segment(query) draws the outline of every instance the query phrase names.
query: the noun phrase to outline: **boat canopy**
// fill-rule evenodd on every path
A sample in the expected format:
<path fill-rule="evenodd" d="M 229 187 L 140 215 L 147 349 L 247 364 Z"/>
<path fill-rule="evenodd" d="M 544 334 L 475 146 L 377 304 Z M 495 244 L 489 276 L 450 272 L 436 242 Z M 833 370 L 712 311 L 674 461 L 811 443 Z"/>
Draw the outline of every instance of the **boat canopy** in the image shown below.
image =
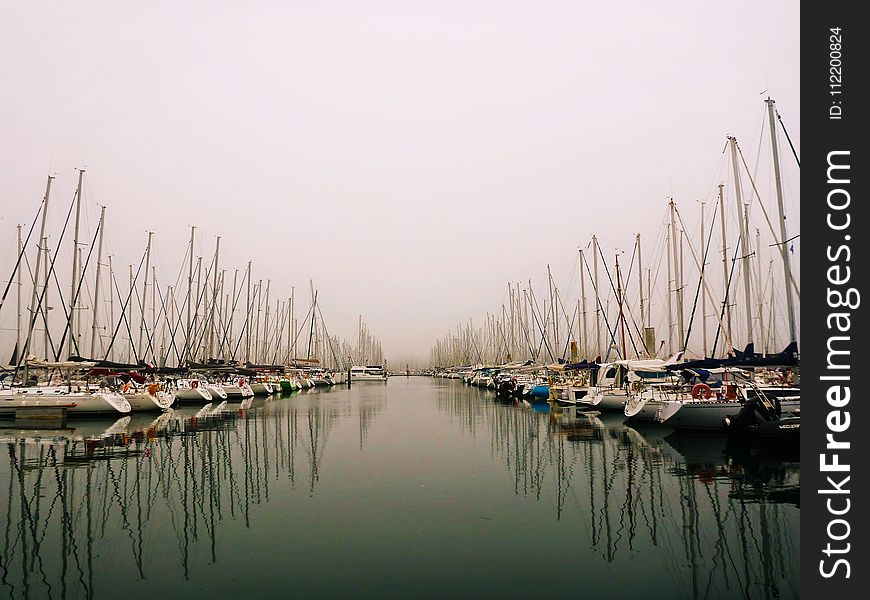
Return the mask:
<path fill-rule="evenodd" d="M 30 356 L 25 361 L 28 367 L 35 368 L 52 368 L 72 370 L 79 369 L 88 369 L 93 368 L 96 364 L 95 362 L 75 361 L 64 361 L 56 362 L 39 359 L 34 356 Z"/>

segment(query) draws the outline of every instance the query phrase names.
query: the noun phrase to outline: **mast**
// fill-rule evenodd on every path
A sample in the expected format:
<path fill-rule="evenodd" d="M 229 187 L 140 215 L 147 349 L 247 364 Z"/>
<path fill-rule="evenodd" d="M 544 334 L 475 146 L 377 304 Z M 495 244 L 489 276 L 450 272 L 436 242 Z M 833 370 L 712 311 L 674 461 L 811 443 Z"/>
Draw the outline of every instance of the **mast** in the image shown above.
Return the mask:
<path fill-rule="evenodd" d="M 76 195 L 76 213 L 74 229 L 73 252 L 73 259 L 71 277 L 72 281 L 71 283 L 70 308 L 68 318 L 69 337 L 68 342 L 68 355 L 72 355 L 75 347 L 73 326 L 77 300 L 77 284 L 78 264 L 79 252 L 78 254 L 80 223 L 82 185 L 84 169 L 79 169 L 79 174 Z"/>
<path fill-rule="evenodd" d="M 234 335 L 234 319 L 237 295 L 237 285 L 238 269 L 234 269 L 232 299 L 228 306 L 229 313 L 227 326 L 228 334 L 227 339 L 228 349 L 230 352 L 230 358 L 235 359 L 235 347 L 233 347 Z"/>
<path fill-rule="evenodd" d="M 700 201 L 701 208 L 700 227 L 700 235 L 699 242 L 701 262 L 701 274 L 702 286 L 701 295 L 701 316 L 703 355 L 706 358 L 708 354 L 707 319 L 707 291 L 705 277 L 706 259 L 704 242 L 705 238 L 705 201 Z"/>
<path fill-rule="evenodd" d="M 141 312 L 137 351 L 142 353 L 141 359 L 145 360 L 146 352 L 143 346 L 143 336 L 145 325 L 145 316 L 147 301 L 147 295 L 148 277 L 150 266 L 150 257 L 153 232 L 149 231 L 147 240 L 145 266 L 141 306 Z"/>
<path fill-rule="evenodd" d="M 195 334 L 194 339 L 197 347 L 192 347 L 192 354 L 195 360 L 199 359 L 200 344 L 201 326 L 199 315 L 200 313 L 200 304 L 202 297 L 202 257 L 197 257 L 196 278 L 196 304 L 193 317 L 194 320 L 193 325 Z"/>
<path fill-rule="evenodd" d="M 55 177 L 48 175 L 43 203 L 40 232 L 37 244 L 36 262 L 33 274 L 33 285 L 29 315 L 29 321 L 27 337 L 25 341 L 24 349 L 20 349 L 20 354 L 18 358 L 18 364 L 24 362 L 25 367 L 24 374 L 24 381 L 27 381 L 29 376 L 26 360 L 32 337 L 32 333 L 36 318 L 36 306 L 39 272 L 42 256 L 41 244 L 45 238 L 45 229 L 52 181 Z"/>
<path fill-rule="evenodd" d="M 76 278 L 77 284 L 77 296 L 80 296 L 84 278 L 83 277 L 84 262 L 82 256 L 82 248 L 78 248 L 78 270 Z M 77 354 L 80 354 L 81 348 L 80 350 L 81 333 L 83 329 L 82 324 L 82 311 L 80 306 L 75 316 L 76 328 L 78 338 L 76 341 L 75 346 L 77 350 Z M 78 306 L 79 302 L 77 297 L 76 303 Z"/>
<path fill-rule="evenodd" d="M 598 271 L 598 245 L 597 238 L 594 234 L 592 237 L 593 251 L 593 265 L 594 291 L 596 295 L 595 311 L 596 315 L 595 323 L 596 341 L 596 355 L 601 355 L 602 345 L 600 321 L 601 317 L 600 312 L 600 291 Z"/>
<path fill-rule="evenodd" d="M 188 350 L 188 353 L 192 351 L 192 320 L 191 316 L 192 302 L 193 271 L 194 251 L 194 244 L 195 226 L 191 226 L 190 245 L 189 252 L 187 300 L 186 319 L 186 342 L 185 346 Z M 182 356 L 182 359 L 187 358 Z"/>
<path fill-rule="evenodd" d="M 208 358 L 214 358 L 215 307 L 220 300 L 218 285 L 219 259 L 220 242 L 221 237 L 217 235 L 213 269 L 213 288 L 212 301 L 209 309 L 208 332 L 207 330 L 208 342 Z"/>
<path fill-rule="evenodd" d="M 682 230 L 679 238 L 677 235 L 675 217 L 675 204 L 673 198 L 670 198 L 669 204 L 671 219 L 670 225 L 672 249 L 674 291 L 676 298 L 676 312 L 677 328 L 676 333 L 679 344 L 678 351 L 684 350 L 683 346 L 684 342 L 684 328 L 682 270 L 682 262 L 681 258 L 682 246 Z M 673 355 L 673 348 L 671 352 Z"/>
<path fill-rule="evenodd" d="M 129 330 L 129 325 L 133 313 L 132 302 L 126 301 L 123 307 L 123 317 L 128 325 L 128 332 Z M 128 295 L 128 299 L 133 297 L 134 287 L 133 264 L 128 265 L 129 275 L 130 290 Z M 129 332 L 129 341 L 127 358 L 126 362 L 131 363 L 131 351 L 135 350 L 137 355 L 136 357 L 138 361 L 138 349 L 133 348 L 132 332 Z M 129 312 L 130 318 L 127 317 L 127 312 L 129 308 Z"/>
<path fill-rule="evenodd" d="M 114 298 L 115 294 L 114 292 L 115 282 L 113 268 L 113 258 L 110 254 L 108 258 L 109 268 L 109 283 L 110 287 L 109 302 L 109 323 L 114 325 L 115 321 L 114 316 Z M 107 350 L 106 355 L 109 360 L 114 361 L 114 341 L 112 344 Z"/>
<path fill-rule="evenodd" d="M 620 332 L 621 340 L 622 356 L 623 360 L 627 359 L 625 336 L 625 329 L 623 307 L 623 300 L 620 268 L 618 258 L 619 254 L 616 254 L 616 264 L 617 286 L 617 296 L 619 312 Z"/>
<path fill-rule="evenodd" d="M 755 234 L 756 241 L 755 252 L 757 265 L 756 270 L 756 294 L 759 334 L 759 338 L 762 343 L 762 350 L 766 355 L 767 339 L 765 332 L 764 309 L 764 298 L 762 280 L 762 273 L 761 252 L 760 254 L 761 244 L 760 231 L 757 227 Z"/>
<path fill-rule="evenodd" d="M 271 280 L 267 279 L 265 307 L 263 334 L 262 362 L 265 363 L 269 362 L 267 358 L 268 353 L 267 349 L 269 340 L 269 335 L 270 303 L 270 292 Z"/>
<path fill-rule="evenodd" d="M 671 300 L 671 286 L 674 280 L 673 255 L 672 249 L 673 237 L 669 229 L 665 240 L 668 246 L 668 291 L 667 295 L 668 303 L 668 356 L 674 356 L 674 315 L 673 304 Z M 673 228 L 673 222 L 670 227 Z"/>
<path fill-rule="evenodd" d="M 743 260 L 741 264 L 744 282 L 744 298 L 746 313 L 747 343 L 753 342 L 750 272 L 748 260 L 750 255 L 748 233 L 746 226 L 745 207 L 742 200 L 742 195 L 737 158 L 737 139 L 730 135 L 728 139 L 730 143 L 734 177 L 735 191 L 738 213 L 738 219 L 740 227 L 741 256 Z"/>
<path fill-rule="evenodd" d="M 103 249 L 104 220 L 106 207 L 101 205 L 101 212 L 98 226 L 100 231 L 99 236 L 97 261 L 96 265 L 95 284 L 93 302 L 94 303 L 93 312 L 92 331 L 89 358 L 95 358 L 96 340 L 98 336 L 98 326 L 99 298 L 101 274 L 101 265 Z"/>
<path fill-rule="evenodd" d="M 579 253 L 580 261 L 579 270 L 580 282 L 582 329 L 582 339 L 581 341 L 583 348 L 584 359 L 588 360 L 589 356 L 588 339 L 587 310 L 585 288 L 585 265 L 583 249 L 580 249 Z"/>
<path fill-rule="evenodd" d="M 251 276 L 250 278 L 251 270 L 251 261 L 248 261 L 246 278 L 247 282 L 246 303 L 247 307 L 246 311 L 245 330 L 246 335 L 245 356 L 245 363 L 250 362 L 250 356 L 251 334 L 250 328 L 251 314 Z"/>
<path fill-rule="evenodd" d="M 41 309 L 42 310 L 44 326 L 44 341 L 45 361 L 50 360 L 49 348 L 50 344 L 49 335 L 49 326 L 48 322 L 50 306 L 49 303 L 49 283 L 51 272 L 51 266 L 50 255 L 47 236 L 43 240 L 44 263 L 43 267 L 44 275 L 44 286 L 43 301 Z"/>
<path fill-rule="evenodd" d="M 157 286 L 156 275 L 156 266 L 152 265 L 151 270 L 152 268 L 151 305 L 151 340 L 150 344 L 153 364 L 158 365 L 156 343 L 157 343 L 156 312 L 156 290 Z"/>
<path fill-rule="evenodd" d="M 785 291 L 788 315 L 790 342 L 796 342 L 797 338 L 790 258 L 787 245 L 788 241 L 784 209 L 780 164 L 774 116 L 774 100 L 768 98 L 766 101 L 768 112 L 771 136 L 771 146 L 773 159 L 780 227 L 780 251 L 783 262 L 785 285 Z"/>
<path fill-rule="evenodd" d="M 559 320 L 556 314 L 556 293 L 554 289 L 553 279 L 553 275 L 550 271 L 550 265 L 547 265 L 547 277 L 550 281 L 550 307 L 553 314 L 553 349 L 558 351 L 559 347 Z"/>
<path fill-rule="evenodd" d="M 257 299 L 257 305 L 255 327 L 254 354 L 254 363 L 260 363 L 259 357 L 260 347 L 259 343 L 260 339 L 260 317 L 262 306 L 262 281 L 261 278 L 258 282 L 255 292 Z"/>
<path fill-rule="evenodd" d="M 636 249 L 638 260 L 638 287 L 639 293 L 640 315 L 641 326 L 644 330 L 642 333 L 642 342 L 646 356 L 650 354 L 650 350 L 646 344 L 646 329 L 644 296 L 643 275 L 641 245 L 641 237 L 640 233 L 636 233 Z"/>
<path fill-rule="evenodd" d="M 297 334 L 296 330 L 295 307 L 295 286 L 291 286 L 291 305 L 290 309 L 291 313 L 292 345 L 290 349 L 290 358 L 295 360 L 296 354 L 296 340 Z"/>
<path fill-rule="evenodd" d="M 728 281 L 729 279 L 728 268 L 726 225 L 723 188 L 724 186 L 721 182 L 718 186 L 718 198 L 720 213 L 721 237 L 722 247 L 723 285 L 723 301 L 725 310 L 727 329 L 725 336 L 726 340 L 731 340 L 731 331 L 732 327 L 731 318 L 731 309 L 729 299 L 729 288 Z"/>
<path fill-rule="evenodd" d="M 14 362 L 19 363 L 19 354 L 21 351 L 21 328 L 22 306 L 22 271 L 21 264 L 17 271 L 17 284 L 16 288 L 17 304 L 16 335 L 15 354 Z M 21 257 L 23 249 L 21 231 L 21 227 L 20 223 L 17 227 L 17 242 L 18 256 Z"/>

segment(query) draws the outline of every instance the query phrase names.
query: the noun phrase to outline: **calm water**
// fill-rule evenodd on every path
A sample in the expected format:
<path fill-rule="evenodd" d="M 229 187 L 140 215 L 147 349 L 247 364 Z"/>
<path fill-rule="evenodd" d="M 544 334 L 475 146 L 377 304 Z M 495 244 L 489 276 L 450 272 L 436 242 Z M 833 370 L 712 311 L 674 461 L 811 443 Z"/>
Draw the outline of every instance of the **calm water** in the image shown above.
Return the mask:
<path fill-rule="evenodd" d="M 670 430 L 635 430 L 614 416 L 582 417 L 496 403 L 492 393 L 440 378 L 391 378 L 388 384 L 360 383 L 350 389 L 312 390 L 209 416 L 194 417 L 195 410 L 106 422 L 72 423 L 66 437 L 57 432 L 17 432 L 0 423 L 0 598 L 264 598 L 268 597 L 563 598 L 790 598 L 798 596 L 799 468 L 797 456 L 759 457 L 747 450 L 727 450 L 720 438 L 679 436 Z M 112 426 L 116 434 L 93 441 Z"/>

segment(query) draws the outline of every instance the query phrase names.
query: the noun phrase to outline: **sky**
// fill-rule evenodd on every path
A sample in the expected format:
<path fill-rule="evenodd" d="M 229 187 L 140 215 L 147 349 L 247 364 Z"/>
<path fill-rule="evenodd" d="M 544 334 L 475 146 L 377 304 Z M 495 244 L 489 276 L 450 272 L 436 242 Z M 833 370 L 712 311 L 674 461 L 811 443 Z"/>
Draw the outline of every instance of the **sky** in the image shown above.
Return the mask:
<path fill-rule="evenodd" d="M 92 232 L 102 204 L 107 207 L 106 246 L 119 264 L 137 263 L 152 230 L 158 278 L 176 278 L 193 224 L 198 228 L 198 253 L 209 256 L 219 235 L 223 266 L 242 269 L 252 260 L 255 279 L 271 279 L 273 293 L 287 296 L 314 283 L 329 332 L 354 339 L 360 314 L 392 360 L 427 357 L 433 341 L 458 324 L 501 309 L 508 281 L 545 285 L 547 264 L 566 295 L 576 294 L 577 251 L 596 233 L 605 254 L 631 249 L 636 232 L 654 240 L 671 196 L 695 222 L 698 200 L 713 200 L 722 171 L 725 135 L 737 135 L 750 162 L 761 161 L 760 193 L 768 198 L 771 188 L 759 147 L 767 95 L 774 97 L 796 148 L 800 151 L 799 7 L 797 2 L 707 2 L 420 1 L 88 2 L 0 2 L 0 83 L 0 255 L 4 284 L 15 261 L 15 224 L 29 224 L 41 200 L 47 174 L 56 174 L 52 223 L 61 224 L 81 167 L 86 168 L 83 219 Z M 791 231 L 799 230 L 797 169 L 785 173 Z"/>

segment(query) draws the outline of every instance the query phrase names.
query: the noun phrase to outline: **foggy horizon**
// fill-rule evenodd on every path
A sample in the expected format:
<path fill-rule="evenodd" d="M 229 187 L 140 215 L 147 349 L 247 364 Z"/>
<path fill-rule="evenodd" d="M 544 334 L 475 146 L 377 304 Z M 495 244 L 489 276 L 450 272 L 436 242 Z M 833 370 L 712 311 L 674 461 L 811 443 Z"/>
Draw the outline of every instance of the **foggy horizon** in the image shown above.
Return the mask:
<path fill-rule="evenodd" d="M 698 227 L 698 201 L 716 202 L 717 185 L 730 177 L 725 135 L 737 136 L 768 210 L 774 207 L 764 98 L 773 98 L 800 153 L 799 7 L 791 3 L 735 3 L 715 8 L 685 1 L 654 5 L 616 4 L 590 9 L 569 2 L 458 3 L 418 6 L 387 1 L 333 5 L 314 3 L 153 3 L 134 11 L 111 3 L 6 6 L 0 48 L 9 60 L 0 69 L 7 93 L 0 100 L 2 115 L 0 245 L 4 287 L 16 260 L 16 223 L 27 231 L 44 193 L 46 175 L 55 175 L 48 229 L 57 237 L 76 188 L 77 168 L 85 168 L 81 243 L 90 243 L 102 204 L 106 206 L 105 251 L 123 271 L 139 262 L 151 230 L 158 280 L 172 284 L 181 269 L 192 225 L 197 227 L 196 254 L 207 262 L 221 236 L 221 265 L 229 275 L 253 261 L 253 280 L 271 280 L 273 295 L 286 299 L 294 286 L 302 320 L 311 279 L 330 333 L 354 341 L 360 314 L 393 366 L 428 363 L 430 346 L 450 330 L 501 309 L 509 281 L 545 288 L 548 264 L 563 296 L 577 302 L 577 255 L 595 233 L 608 260 L 620 250 L 630 256 L 638 232 L 653 253 L 669 196 L 679 205 L 688 230 Z M 785 146 L 782 152 L 790 235 L 800 233 L 798 173 Z M 6 360 L 14 339 L 14 297 L 0 316 L 2 360 Z M 68 270 L 68 250 L 59 254 L 59 271 Z M 761 216 L 754 213 L 752 227 L 766 234 Z M 800 282 L 796 247 L 795 278 Z"/>

